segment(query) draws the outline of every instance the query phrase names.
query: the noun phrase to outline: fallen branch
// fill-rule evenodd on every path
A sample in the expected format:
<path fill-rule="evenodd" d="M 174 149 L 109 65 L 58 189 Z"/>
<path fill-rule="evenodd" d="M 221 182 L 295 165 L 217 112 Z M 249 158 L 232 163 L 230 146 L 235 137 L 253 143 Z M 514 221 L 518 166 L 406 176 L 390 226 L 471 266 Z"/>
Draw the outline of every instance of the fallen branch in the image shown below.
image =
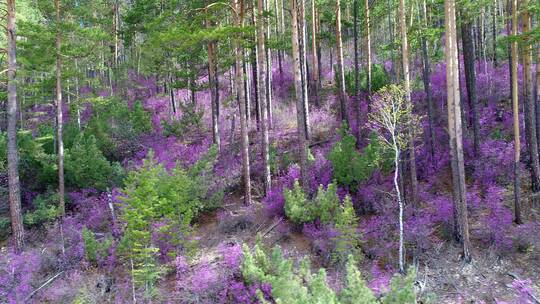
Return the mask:
<path fill-rule="evenodd" d="M 540 300 L 533 294 L 530 292 L 526 291 L 527 295 L 531 298 L 533 299 L 536 304 L 540 304 Z M 507 274 L 515 280 L 521 281 L 517 274 L 511 272 L 507 272 Z"/>
<path fill-rule="evenodd" d="M 27 302 L 30 298 L 40 290 L 49 284 L 64 272 L 65 271 L 61 271 L 49 279 L 38 288 L 31 293 L 24 299 L 23 303 Z"/>
<path fill-rule="evenodd" d="M 262 234 L 262 238 L 263 237 L 273 230 L 277 225 L 283 221 L 283 217 L 280 217 L 269 229 L 268 228 L 266 232 Z"/>

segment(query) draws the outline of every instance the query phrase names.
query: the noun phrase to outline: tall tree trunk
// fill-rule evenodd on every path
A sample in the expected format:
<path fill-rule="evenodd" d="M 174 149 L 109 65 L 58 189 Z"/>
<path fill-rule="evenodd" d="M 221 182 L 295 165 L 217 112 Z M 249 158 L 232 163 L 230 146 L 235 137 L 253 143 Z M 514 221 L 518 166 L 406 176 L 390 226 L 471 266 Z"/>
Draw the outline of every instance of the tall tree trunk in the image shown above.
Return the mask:
<path fill-rule="evenodd" d="M 338 88 L 337 88 L 340 105 L 340 116 L 341 121 L 345 121 L 350 127 L 350 125 L 348 118 L 347 107 L 347 103 L 348 99 L 345 84 L 344 62 L 341 23 L 341 7 L 340 0 L 336 0 L 336 44 L 338 83 Z"/>
<path fill-rule="evenodd" d="M 462 10 L 461 16 L 462 20 L 461 25 L 462 41 L 463 49 L 464 67 L 467 91 L 467 95 L 472 117 L 473 140 L 473 144 L 475 156 L 478 156 L 480 143 L 479 136 L 480 129 L 478 111 L 478 104 L 476 88 L 475 54 L 473 37 L 472 36 L 472 28 L 469 17 Z"/>
<path fill-rule="evenodd" d="M 493 0 L 492 17 L 492 48 L 493 56 L 492 54 L 493 65 L 497 67 L 497 0 Z"/>
<path fill-rule="evenodd" d="M 310 136 L 310 125 L 308 97 L 308 82 L 307 57 L 307 29 L 306 25 L 305 4 L 304 0 L 297 0 L 297 7 L 298 11 L 297 20 L 299 31 L 299 39 L 300 57 L 301 69 L 302 89 L 304 105 L 303 109 L 304 111 L 304 124 L 305 130 L 306 140 L 309 140 Z"/>
<path fill-rule="evenodd" d="M 360 133 L 361 113 L 360 98 L 359 94 L 360 90 L 359 68 L 359 62 L 358 39 L 358 0 L 353 0 L 353 32 L 354 54 L 354 102 L 356 113 L 357 127 L 358 129 L 356 130 L 358 138 L 357 139 L 357 143 L 360 144 Z"/>
<path fill-rule="evenodd" d="M 421 41 L 422 49 L 422 59 L 423 65 L 422 72 L 424 88 L 426 95 L 427 104 L 428 108 L 428 127 L 430 139 L 430 150 L 432 159 L 432 163 L 434 161 L 435 147 L 435 136 L 434 131 L 435 121 L 434 123 L 435 118 L 433 101 L 430 80 L 430 64 L 427 41 L 426 37 L 422 37 Z M 428 26 L 427 9 L 426 0 L 422 0 L 422 20 L 424 29 L 427 30 Z"/>
<path fill-rule="evenodd" d="M 216 53 L 215 42 L 209 42 L 207 47 L 208 49 L 209 78 L 209 82 L 211 97 L 212 130 L 213 142 L 216 146 L 219 152 L 221 143 L 220 137 L 219 126 L 219 117 L 218 113 L 219 103 L 219 79 L 217 73 L 217 62 Z M 173 89 L 171 86 L 171 99 L 174 108 L 174 96 Z M 210 22 L 207 21 L 207 27 L 210 28 Z"/>
<path fill-rule="evenodd" d="M 299 38 L 298 5 L 297 0 L 290 0 L 291 8 L 292 48 L 293 65 L 295 86 L 295 93 L 297 116 L 298 146 L 300 162 L 302 185 L 306 190 L 308 186 L 307 179 L 308 146 L 308 142 L 305 125 L 305 110 L 304 108 L 305 104 L 302 82 L 302 71 Z"/>
<path fill-rule="evenodd" d="M 411 103 L 410 73 L 409 72 L 409 52 L 407 32 L 406 19 L 404 0 L 400 0 L 399 5 L 399 18 L 401 35 L 402 49 L 402 58 L 404 82 L 405 99 L 407 103 Z M 414 134 L 414 130 L 408 130 L 409 142 L 410 171 L 411 187 L 411 201 L 414 207 L 416 201 L 418 189 L 416 162 L 415 151 Z"/>
<path fill-rule="evenodd" d="M 450 147 L 454 208 L 455 212 L 454 235 L 463 244 L 463 259 L 467 262 L 471 262 L 470 242 L 469 237 L 468 216 L 466 200 L 466 192 L 464 162 L 462 136 L 461 112 L 458 71 L 459 67 L 457 45 L 455 4 L 454 0 L 445 0 L 445 47 L 447 87 L 448 119 L 448 128 L 450 140 Z"/>
<path fill-rule="evenodd" d="M 514 193 L 515 221 L 518 225 L 522 223 L 521 209 L 520 180 L 520 140 L 519 117 L 518 80 L 518 48 L 517 41 L 511 41 L 511 66 L 512 88 L 512 98 L 514 122 L 514 146 L 515 150 L 514 159 Z M 518 7 L 517 0 L 510 0 L 512 4 L 511 33 L 513 36 L 517 35 L 518 22 L 517 11 Z"/>
<path fill-rule="evenodd" d="M 366 33 L 366 59 L 367 79 L 367 83 L 368 105 L 368 112 L 370 112 L 370 103 L 369 99 L 372 93 L 372 64 L 371 41 L 371 32 L 370 15 L 369 0 L 365 0 L 365 11 Z"/>
<path fill-rule="evenodd" d="M 273 81 L 273 66 L 272 53 L 269 47 L 266 47 L 266 66 L 267 64 L 266 73 L 266 92 L 267 100 L 266 104 L 267 116 L 267 128 L 268 130 L 272 129 L 273 123 L 273 108 L 272 104 L 273 98 L 273 92 L 272 87 Z M 266 34 L 265 41 L 269 41 L 271 33 L 270 26 L 270 22 L 267 21 L 265 26 L 266 30 Z M 270 9 L 268 1 L 271 0 L 266 0 L 264 4 L 265 10 L 269 11 Z"/>
<path fill-rule="evenodd" d="M 16 72 L 17 68 L 16 57 L 16 29 L 15 24 L 16 20 L 15 7 L 15 0 L 7 0 L 7 31 L 6 35 L 7 43 L 8 67 L 7 75 L 8 79 L 7 90 L 8 95 L 7 114 L 7 150 L 8 172 L 9 205 L 10 209 L 11 226 L 15 251 L 20 253 L 24 246 L 24 231 L 22 217 L 20 192 L 19 169 L 19 155 L 17 145 L 17 95 Z"/>
<path fill-rule="evenodd" d="M 244 76 L 243 69 L 244 53 L 238 37 L 236 37 L 234 42 L 235 44 L 235 67 L 236 65 L 235 75 L 236 89 L 238 97 L 238 102 L 240 117 L 241 140 L 244 186 L 244 203 L 247 205 L 251 204 L 251 186 L 250 171 L 249 148 L 249 138 L 246 115 L 246 102 L 244 88 Z M 236 8 L 236 17 L 235 15 L 236 26 L 241 28 L 244 24 L 244 4 L 243 0 L 233 0 Z"/>
<path fill-rule="evenodd" d="M 319 82 L 320 84 L 319 77 L 319 62 L 317 44 L 317 28 L 316 21 L 317 23 L 316 12 L 316 0 L 311 0 L 311 6 L 312 24 L 311 23 L 312 34 L 312 82 L 311 86 L 312 90 L 312 97 L 313 95 L 315 105 L 319 107 Z"/>
<path fill-rule="evenodd" d="M 532 46 L 527 40 L 522 49 L 523 73 L 523 95 L 525 103 L 525 121 L 526 141 L 531 163 L 530 164 L 532 191 L 536 192 L 540 190 L 540 168 L 538 150 L 536 123 L 536 115 L 534 89 L 533 81 L 532 60 Z M 527 8 L 529 0 L 522 0 L 523 9 L 522 12 L 522 22 L 523 32 L 526 33 L 531 30 L 531 19 Z"/>
<path fill-rule="evenodd" d="M 536 112 L 536 123 L 537 141 L 539 152 L 540 150 L 540 47 L 537 47 L 537 51 L 536 72 L 536 104 L 535 102 L 536 108 L 535 106 Z"/>
<path fill-rule="evenodd" d="M 262 109 L 261 128 L 261 132 L 262 138 L 261 143 L 262 147 L 263 171 L 263 175 L 265 194 L 269 194 L 271 186 L 271 179 L 269 155 L 268 115 L 267 102 L 268 93 L 267 90 L 267 58 L 265 35 L 264 9 L 265 7 L 264 0 L 257 0 L 257 20 L 256 24 L 257 34 L 258 55 L 257 59 L 258 71 L 257 86 L 258 84 L 259 100 Z"/>
<path fill-rule="evenodd" d="M 56 55 L 56 95 L 57 117 L 57 138 L 58 170 L 59 194 L 59 206 L 62 218 L 65 214 L 65 200 L 64 198 L 65 194 L 64 171 L 64 158 L 63 135 L 63 117 L 62 102 L 61 71 L 62 66 L 61 51 L 61 35 L 60 0 L 55 0 L 56 14 Z"/>

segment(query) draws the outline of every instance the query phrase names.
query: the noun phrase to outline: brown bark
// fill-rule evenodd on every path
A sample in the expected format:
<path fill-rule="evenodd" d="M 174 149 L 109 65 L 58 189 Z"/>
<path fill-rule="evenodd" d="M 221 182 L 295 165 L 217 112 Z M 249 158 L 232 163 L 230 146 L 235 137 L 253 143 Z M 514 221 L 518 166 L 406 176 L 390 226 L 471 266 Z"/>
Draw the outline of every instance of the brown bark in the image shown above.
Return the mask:
<path fill-rule="evenodd" d="M 244 77 L 243 68 L 244 54 L 238 37 L 234 38 L 235 50 L 235 83 L 238 100 L 238 102 L 240 117 L 241 143 L 244 187 L 244 203 L 247 205 L 251 204 L 251 186 L 250 171 L 249 148 L 249 137 L 246 118 L 246 103 L 244 91 Z M 235 9 L 236 10 L 235 21 L 237 27 L 244 27 L 244 4 L 243 0 L 233 0 Z"/>
<path fill-rule="evenodd" d="M 301 58 L 299 42 L 299 29 L 297 0 L 290 0 L 291 8 L 292 48 L 293 65 L 295 86 L 295 93 L 297 116 L 298 144 L 298 150 L 300 161 L 301 174 L 302 184 L 305 190 L 308 186 L 307 181 L 308 144 L 305 123 L 305 110 L 304 106 L 306 103 L 304 99 L 305 95 L 303 92 L 302 81 L 302 73 Z"/>
<path fill-rule="evenodd" d="M 56 95 L 57 117 L 57 143 L 58 165 L 59 198 L 59 207 L 62 218 L 65 214 L 65 201 L 64 164 L 63 130 L 62 94 L 61 73 L 62 64 L 61 51 L 61 29 L 60 4 L 60 0 L 55 1 L 57 27 L 56 32 Z"/>
<path fill-rule="evenodd" d="M 257 43 L 258 49 L 257 64 L 258 68 L 257 81 L 259 96 L 258 98 L 262 109 L 261 126 L 261 139 L 263 167 L 263 176 L 265 193 L 269 193 L 271 186 L 271 177 L 269 159 L 269 146 L 268 123 L 268 118 L 267 99 L 268 95 L 267 86 L 268 82 L 267 81 L 268 74 L 267 73 L 267 57 L 265 35 L 265 19 L 263 15 L 265 6 L 264 0 L 257 0 L 257 20 L 256 24 L 257 34 Z"/>
<path fill-rule="evenodd" d="M 462 11 L 461 16 L 462 20 L 461 25 L 462 41 L 463 49 L 464 67 L 467 91 L 468 102 L 469 102 L 472 119 L 471 125 L 473 130 L 473 146 L 475 155 L 478 156 L 480 145 L 479 133 L 480 129 L 478 113 L 478 104 L 476 88 L 475 54 L 472 32 L 472 25 L 467 15 Z"/>
<path fill-rule="evenodd" d="M 515 221 L 518 225 L 522 223 L 521 210 L 521 205 L 520 201 L 521 197 L 520 192 L 520 169 L 519 165 L 520 161 L 520 140 L 519 117 L 518 83 L 518 50 L 517 41 L 511 41 L 511 57 L 512 97 L 514 124 L 514 146 L 515 150 L 514 157 L 514 195 Z M 513 36 L 517 35 L 518 20 L 517 13 L 517 0 L 510 0 L 512 5 L 511 32 Z"/>
<path fill-rule="evenodd" d="M 463 254 L 462 258 L 467 262 L 471 262 L 470 242 L 469 238 L 468 215 L 466 204 L 466 191 L 462 136 L 461 110 L 460 99 L 458 70 L 459 68 L 457 46 L 455 2 L 452 0 L 445 0 L 445 47 L 447 86 L 448 124 L 448 128 L 450 140 L 450 148 L 453 190 L 454 209 L 455 211 L 454 235 L 463 244 Z"/>
<path fill-rule="evenodd" d="M 365 9 L 366 31 L 366 60 L 367 78 L 367 82 L 368 104 L 368 112 L 370 112 L 370 104 L 369 99 L 372 93 L 372 64 L 371 41 L 371 32 L 370 15 L 369 0 L 365 0 Z"/>
<path fill-rule="evenodd" d="M 435 136 L 434 132 L 435 118 L 434 107 L 431 88 L 430 79 L 430 63 L 428 50 L 427 39 L 423 37 L 421 40 L 422 48 L 422 74 L 423 78 L 424 90 L 426 94 L 426 99 L 428 107 L 428 123 L 429 135 L 430 149 L 432 160 L 434 162 L 435 146 Z M 422 0 L 422 19 L 424 30 L 428 28 L 427 8 L 426 4 L 426 0 Z"/>
<path fill-rule="evenodd" d="M 523 70 L 523 95 L 525 103 L 525 124 L 526 140 L 529 156 L 530 154 L 530 163 L 532 190 L 534 192 L 540 191 L 540 169 L 537 138 L 535 100 L 534 93 L 532 63 L 532 46 L 526 41 L 523 46 L 522 50 Z M 530 15 L 527 9 L 523 9 L 522 16 L 523 32 L 529 32 L 531 28 L 531 20 Z M 522 5 L 526 8 L 528 4 L 528 0 L 523 0 Z"/>
<path fill-rule="evenodd" d="M 212 126 L 212 130 L 213 142 L 216 146 L 219 152 L 221 143 L 220 137 L 219 124 L 219 82 L 217 72 L 216 44 L 214 41 L 213 41 L 208 43 L 207 48 L 208 54 L 209 76 L 209 82 L 211 97 L 211 104 Z M 173 106 L 174 106 L 173 92 L 173 88 L 171 86 L 171 94 Z M 210 21 L 207 21 L 207 28 L 211 27 Z"/>
<path fill-rule="evenodd" d="M 17 67 L 16 58 L 16 35 L 15 24 L 16 20 L 15 7 L 15 0 L 7 0 L 7 31 L 6 35 L 7 41 L 8 68 L 7 75 L 8 79 L 7 90 L 8 95 L 7 112 L 7 151 L 8 173 L 9 204 L 14 248 L 16 252 L 22 251 L 24 244 L 24 231 L 22 218 L 20 192 L 19 169 L 19 155 L 17 145 L 17 95 L 16 72 Z"/>
<path fill-rule="evenodd" d="M 312 90 L 312 97 L 313 95 L 315 105 L 318 106 L 319 104 L 319 82 L 320 84 L 319 77 L 319 63 L 317 45 L 317 28 L 316 21 L 317 23 L 316 12 L 316 0 L 311 0 L 311 8 L 312 22 L 311 26 L 312 34 L 312 82 L 311 86 Z"/>
<path fill-rule="evenodd" d="M 343 55 L 342 31 L 341 22 L 341 9 L 340 0 L 336 0 L 336 45 L 337 65 L 338 81 L 337 86 L 338 94 L 340 105 L 340 117 L 341 121 L 345 121 L 349 125 L 348 115 L 347 110 L 347 104 L 348 98 L 345 86 L 344 60 Z"/>
<path fill-rule="evenodd" d="M 402 59 L 403 69 L 405 98 L 407 103 L 411 103 L 410 73 L 409 70 L 409 52 L 405 11 L 404 0 L 400 0 L 399 5 L 399 18 L 401 35 L 402 49 Z M 418 186 L 416 166 L 415 147 L 413 130 L 412 129 L 408 131 L 409 141 L 409 151 L 410 163 L 409 170 L 411 182 L 411 203 L 415 205 L 418 190 Z"/>

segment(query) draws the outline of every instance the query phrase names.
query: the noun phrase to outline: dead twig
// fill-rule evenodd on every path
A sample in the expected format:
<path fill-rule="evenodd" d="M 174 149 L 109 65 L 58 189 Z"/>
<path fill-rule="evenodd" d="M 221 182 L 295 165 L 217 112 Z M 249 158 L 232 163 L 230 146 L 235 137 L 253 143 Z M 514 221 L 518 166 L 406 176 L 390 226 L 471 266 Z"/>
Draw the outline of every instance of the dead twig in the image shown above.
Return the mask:
<path fill-rule="evenodd" d="M 536 304 L 540 304 L 540 300 L 533 294 L 530 292 L 526 291 L 529 296 L 533 299 Z M 514 279 L 519 281 L 521 280 L 518 275 L 512 272 L 507 272 L 507 276 L 508 275 Z"/>
<path fill-rule="evenodd" d="M 27 302 L 28 300 L 40 290 L 49 284 L 64 272 L 65 271 L 61 271 L 49 279 L 38 288 L 31 293 L 24 299 L 23 303 Z"/>

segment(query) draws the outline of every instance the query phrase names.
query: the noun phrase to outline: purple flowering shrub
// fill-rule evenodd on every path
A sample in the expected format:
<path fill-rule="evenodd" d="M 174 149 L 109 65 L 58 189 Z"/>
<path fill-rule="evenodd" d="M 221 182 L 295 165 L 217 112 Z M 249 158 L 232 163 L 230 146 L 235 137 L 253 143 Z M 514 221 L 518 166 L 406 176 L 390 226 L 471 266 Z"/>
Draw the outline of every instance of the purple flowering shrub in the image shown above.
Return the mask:
<path fill-rule="evenodd" d="M 3 252 L 0 256 L 0 302 L 5 303 L 13 304 L 25 302 L 27 298 L 37 285 L 37 279 L 40 279 L 39 274 L 36 270 L 40 269 L 42 261 L 40 252 L 34 251 L 28 251 L 18 254 L 10 251 L 8 252 Z"/>

